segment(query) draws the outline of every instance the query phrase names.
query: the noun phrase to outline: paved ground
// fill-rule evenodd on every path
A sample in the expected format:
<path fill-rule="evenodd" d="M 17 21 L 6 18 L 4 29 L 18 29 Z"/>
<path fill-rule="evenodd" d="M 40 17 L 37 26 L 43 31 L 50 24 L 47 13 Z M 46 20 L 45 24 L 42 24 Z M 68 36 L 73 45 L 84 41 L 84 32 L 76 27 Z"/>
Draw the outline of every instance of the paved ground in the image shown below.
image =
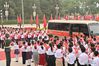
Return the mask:
<path fill-rule="evenodd" d="M 13 57 L 11 60 L 11 66 L 28 66 L 26 64 L 24 65 L 22 64 L 22 60 L 20 56 L 19 61 L 20 62 L 15 62 L 15 59 Z M 2 60 L 2 62 L 0 59 L 0 66 L 6 66 L 6 60 Z M 34 63 L 32 63 L 31 66 L 34 66 Z"/>
<path fill-rule="evenodd" d="M 15 62 L 15 57 L 13 53 L 13 49 L 12 48 L 11 54 L 12 58 L 11 59 L 11 66 L 27 66 L 26 64 L 24 65 L 22 63 L 22 59 L 20 54 L 19 61 L 20 62 Z M 1 49 L 0 47 L 0 58 L 1 56 L 0 62 L 0 66 L 6 66 L 6 62 L 5 57 L 4 49 Z M 31 65 L 34 66 L 33 62 Z"/>

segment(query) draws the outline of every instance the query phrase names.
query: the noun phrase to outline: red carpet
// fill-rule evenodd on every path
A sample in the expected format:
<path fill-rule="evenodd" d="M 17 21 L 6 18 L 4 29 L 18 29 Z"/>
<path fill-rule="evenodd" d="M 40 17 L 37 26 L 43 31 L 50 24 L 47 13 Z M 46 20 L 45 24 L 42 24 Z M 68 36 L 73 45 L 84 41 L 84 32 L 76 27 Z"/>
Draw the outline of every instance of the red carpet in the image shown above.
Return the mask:
<path fill-rule="evenodd" d="M 6 60 L 5 53 L 4 51 L 0 51 L 0 60 Z M 15 58 L 14 51 L 15 50 L 11 50 L 11 58 Z M 21 57 L 21 53 L 20 51 L 19 57 Z"/>

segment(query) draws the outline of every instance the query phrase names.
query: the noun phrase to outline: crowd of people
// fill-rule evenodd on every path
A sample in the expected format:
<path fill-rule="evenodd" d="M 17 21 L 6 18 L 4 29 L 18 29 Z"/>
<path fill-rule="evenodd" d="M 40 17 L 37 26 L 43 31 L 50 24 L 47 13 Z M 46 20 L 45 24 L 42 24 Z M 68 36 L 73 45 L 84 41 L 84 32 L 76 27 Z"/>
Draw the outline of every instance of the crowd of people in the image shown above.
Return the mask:
<path fill-rule="evenodd" d="M 12 40 L 11 41 L 9 45 L 14 47 L 14 52 L 16 60 L 17 63 L 19 61 L 18 56 L 22 51 L 22 63 L 27 65 L 28 66 L 34 66 L 30 63 L 34 62 L 35 66 L 39 66 L 37 65 L 44 66 L 67 66 L 65 65 L 70 66 L 75 66 L 77 63 L 77 66 L 99 66 L 99 43 L 97 42 L 95 37 L 93 36 L 89 36 L 91 37 L 81 35 L 77 36 L 76 35 L 74 36 L 69 36 L 61 37 L 50 35 L 48 35 L 46 30 L 37 30 L 27 29 L 11 28 L 5 28 L 7 27 L 0 29 L 0 47 L 4 49 L 6 36 L 4 35 L 8 34 L 9 35 L 8 39 Z"/>

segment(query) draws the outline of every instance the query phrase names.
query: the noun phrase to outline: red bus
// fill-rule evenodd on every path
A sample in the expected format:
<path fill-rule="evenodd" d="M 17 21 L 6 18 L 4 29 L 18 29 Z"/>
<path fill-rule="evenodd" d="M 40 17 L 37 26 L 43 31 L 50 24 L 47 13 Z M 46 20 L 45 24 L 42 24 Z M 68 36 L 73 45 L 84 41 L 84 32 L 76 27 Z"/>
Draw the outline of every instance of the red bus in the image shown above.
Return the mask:
<path fill-rule="evenodd" d="M 80 35 L 78 34 L 83 33 L 85 35 L 89 36 L 93 35 L 97 36 L 97 40 L 99 40 L 99 22 L 95 21 L 83 20 L 49 20 L 48 23 L 48 33 L 51 34 L 61 36 L 65 36 L 76 35 Z"/>

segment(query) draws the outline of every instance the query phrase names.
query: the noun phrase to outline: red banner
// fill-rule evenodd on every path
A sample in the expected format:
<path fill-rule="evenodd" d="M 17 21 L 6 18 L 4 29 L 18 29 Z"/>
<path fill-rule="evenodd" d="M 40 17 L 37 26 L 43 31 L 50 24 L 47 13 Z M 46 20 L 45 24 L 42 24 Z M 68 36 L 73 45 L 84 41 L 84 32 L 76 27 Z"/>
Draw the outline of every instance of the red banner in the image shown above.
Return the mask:
<path fill-rule="evenodd" d="M 43 19 L 43 27 L 46 28 L 47 24 L 46 16 L 44 14 Z"/>

